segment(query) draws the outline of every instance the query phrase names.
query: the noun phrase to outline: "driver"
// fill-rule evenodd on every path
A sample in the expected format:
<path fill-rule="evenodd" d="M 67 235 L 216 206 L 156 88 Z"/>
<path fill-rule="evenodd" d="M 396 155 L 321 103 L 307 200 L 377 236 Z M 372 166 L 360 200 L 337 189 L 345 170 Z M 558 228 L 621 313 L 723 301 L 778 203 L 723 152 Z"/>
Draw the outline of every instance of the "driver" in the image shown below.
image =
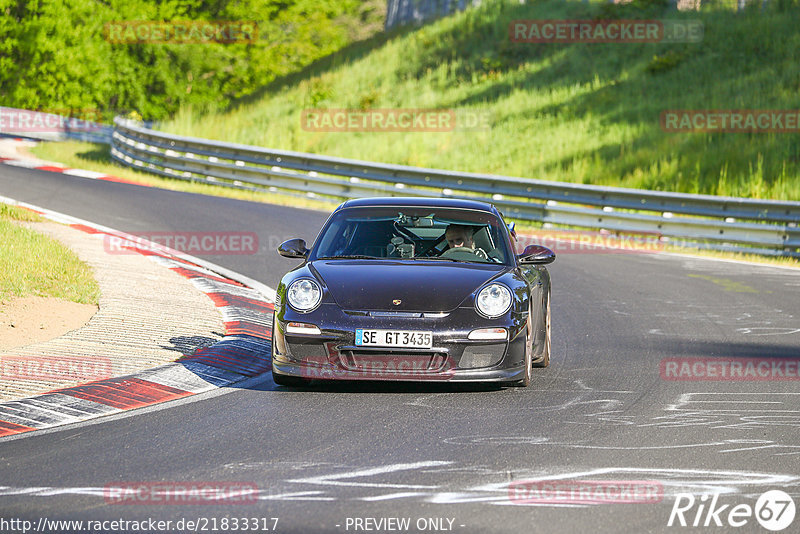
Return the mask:
<path fill-rule="evenodd" d="M 473 231 L 471 227 L 465 225 L 455 224 L 451 224 L 446 228 L 445 237 L 450 248 L 465 247 L 463 248 L 474 249 L 473 235 Z"/>
<path fill-rule="evenodd" d="M 474 231 L 473 227 L 465 225 L 455 224 L 451 224 L 446 228 L 445 237 L 450 249 L 460 248 L 464 248 L 474 253 L 482 258 L 488 258 L 484 250 L 475 247 L 473 239 Z"/>

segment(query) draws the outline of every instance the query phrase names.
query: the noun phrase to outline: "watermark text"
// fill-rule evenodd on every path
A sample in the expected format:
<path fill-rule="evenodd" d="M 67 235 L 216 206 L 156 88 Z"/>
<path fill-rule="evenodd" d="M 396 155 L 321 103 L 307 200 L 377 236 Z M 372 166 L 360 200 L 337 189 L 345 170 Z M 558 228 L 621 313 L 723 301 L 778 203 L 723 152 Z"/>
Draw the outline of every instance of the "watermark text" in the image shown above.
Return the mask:
<path fill-rule="evenodd" d="M 661 359 L 659 367 L 661 379 L 669 381 L 791 381 L 800 380 L 800 359 L 786 358 L 718 358 L 696 357 L 678 357 Z"/>
<path fill-rule="evenodd" d="M 27 380 L 68 381 L 93 381 L 112 377 L 112 364 L 110 359 L 102 357 L 63 357 L 55 358 L 10 356 L 2 356 L 0 360 L 0 379 Z"/>
<path fill-rule="evenodd" d="M 107 504 L 120 505 L 192 505 L 215 504 L 252 504 L 257 502 L 259 491 L 256 483 L 246 482 L 146 482 L 128 482 L 107 484 L 104 488 L 104 499 Z"/>
<path fill-rule="evenodd" d="M 252 43 L 258 41 L 258 24 L 254 21 L 115 21 L 104 24 L 104 35 L 106 40 L 115 44 L 135 44 L 152 43 L 191 44 L 220 43 L 224 44 L 241 43 Z"/>
<path fill-rule="evenodd" d="M 490 112 L 484 111 L 445 109 L 421 109 L 377 108 L 368 110 L 348 109 L 304 109 L 301 114 L 301 129 L 313 132 L 441 132 L 486 130 L 490 128 Z"/>
<path fill-rule="evenodd" d="M 104 238 L 104 250 L 110 254 L 133 254 L 145 251 L 158 252 L 163 246 L 187 254 L 222 255 L 248 255 L 257 254 L 259 247 L 258 235 L 253 232 L 151 232 L 124 237 L 106 234 Z"/>
<path fill-rule="evenodd" d="M 584 504 L 601 503 L 657 503 L 663 499 L 663 485 L 657 481 L 626 481 L 622 480 L 612 481 L 582 480 L 523 480 L 510 483 L 508 489 L 509 500 L 513 503 L 521 504 L 542 503 L 552 504 L 557 503 L 580 503 Z"/>
<path fill-rule="evenodd" d="M 748 133 L 795 133 L 800 132 L 800 110 L 666 110 L 660 114 L 660 123 L 663 131 L 670 133 L 703 132 Z"/>
<path fill-rule="evenodd" d="M 704 27 L 701 21 L 688 20 L 573 20 L 541 19 L 543 20 L 515 20 L 509 24 L 509 37 L 512 42 L 521 43 L 644 43 L 699 42 L 703 39 Z"/>

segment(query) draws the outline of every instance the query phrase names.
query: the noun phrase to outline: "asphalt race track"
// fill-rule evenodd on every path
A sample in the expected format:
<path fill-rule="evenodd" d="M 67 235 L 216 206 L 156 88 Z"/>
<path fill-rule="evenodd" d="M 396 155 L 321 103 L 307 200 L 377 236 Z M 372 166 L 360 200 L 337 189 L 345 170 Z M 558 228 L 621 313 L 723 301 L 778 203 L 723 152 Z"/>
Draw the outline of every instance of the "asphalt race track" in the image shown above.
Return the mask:
<path fill-rule="evenodd" d="M 0 519 L 42 520 L 201 520 L 208 532 L 224 518 L 279 518 L 275 532 L 766 532 L 753 516 L 737 529 L 728 524 L 730 509 L 743 503 L 754 509 L 758 496 L 768 490 L 784 490 L 800 505 L 800 392 L 797 379 L 800 339 L 800 271 L 658 254 L 561 253 L 552 267 L 553 356 L 550 368 L 535 371 L 531 388 L 437 385 L 336 384 L 295 391 L 276 386 L 269 376 L 225 394 L 207 394 L 155 409 L 0 441 Z M 203 257 L 274 287 L 283 273 L 296 264 L 273 251 L 280 241 L 294 236 L 312 240 L 326 217 L 324 213 L 105 182 L 0 165 L 0 194 L 128 232 L 183 231 L 245 231 L 258 233 L 261 248 L 257 255 L 220 255 Z M 236 481 L 258 486 L 258 502 L 221 505 L 118 505 L 105 503 L 103 488 L 109 484 L 145 481 L 176 482 Z M 541 503 L 509 491 L 509 483 L 542 478 L 563 482 L 578 478 L 605 482 L 608 487 L 639 481 L 659 489 L 650 499 L 597 503 L 561 498 Z M 678 359 L 712 357 L 769 363 L 770 376 L 736 380 L 666 380 L 662 371 Z M 698 502 L 684 513 L 688 527 L 666 526 L 679 494 L 693 494 Z M 721 527 L 703 511 L 695 521 L 702 495 L 717 496 Z M 409 519 L 406 531 L 388 518 Z"/>

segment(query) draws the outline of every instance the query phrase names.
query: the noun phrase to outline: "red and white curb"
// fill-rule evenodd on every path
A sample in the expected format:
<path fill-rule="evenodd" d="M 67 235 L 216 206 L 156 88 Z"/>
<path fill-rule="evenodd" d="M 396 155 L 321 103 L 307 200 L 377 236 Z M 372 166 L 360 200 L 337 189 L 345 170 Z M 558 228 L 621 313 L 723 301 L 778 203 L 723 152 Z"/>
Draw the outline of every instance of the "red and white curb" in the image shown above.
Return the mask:
<path fill-rule="evenodd" d="M 87 420 L 185 397 L 237 383 L 271 370 L 271 330 L 274 290 L 252 279 L 208 262 L 103 226 L 1 196 L 0 202 L 19 206 L 36 212 L 44 217 L 92 234 L 112 235 L 123 240 L 122 245 L 142 254 L 189 279 L 196 288 L 209 296 L 221 312 L 225 326 L 225 337 L 214 345 L 202 349 L 175 362 L 126 376 L 101 380 L 19 400 L 0 403 L 0 437 L 23 433 Z"/>

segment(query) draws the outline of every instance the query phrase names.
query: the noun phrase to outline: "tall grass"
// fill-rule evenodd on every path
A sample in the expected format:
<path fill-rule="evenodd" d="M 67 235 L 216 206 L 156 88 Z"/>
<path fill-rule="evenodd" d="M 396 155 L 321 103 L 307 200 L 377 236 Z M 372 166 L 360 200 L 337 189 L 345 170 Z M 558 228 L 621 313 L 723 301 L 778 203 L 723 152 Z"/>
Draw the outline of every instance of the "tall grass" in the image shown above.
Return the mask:
<path fill-rule="evenodd" d="M 39 221 L 38 217 L 25 210 L 0 203 L 0 302 L 13 297 L 38 296 L 55 297 L 79 303 L 97 304 L 100 296 L 99 286 L 93 277 L 91 269 L 85 264 L 69 249 L 57 241 L 35 231 L 18 225 L 15 221 Z"/>
<path fill-rule="evenodd" d="M 256 97 L 238 102 L 225 112 L 206 113 L 186 105 L 162 128 L 170 132 L 262 146 L 395 163 L 582 183 L 762 198 L 800 199 L 800 141 L 796 133 L 668 133 L 662 130 L 658 117 L 667 109 L 800 109 L 800 32 L 796 32 L 800 9 L 790 6 L 786 12 L 708 8 L 699 12 L 676 12 L 651 1 L 620 5 L 595 2 L 543 0 L 521 5 L 518 1 L 496 0 L 414 30 L 407 29 L 351 46 L 265 87 Z M 705 30 L 703 42 L 679 44 L 542 44 L 510 43 L 507 26 L 515 19 L 588 19 L 592 18 L 659 18 L 702 20 Z M 442 108 L 489 113 L 490 129 L 476 131 L 319 133 L 301 128 L 301 112 L 308 108 L 398 108 Z"/>

